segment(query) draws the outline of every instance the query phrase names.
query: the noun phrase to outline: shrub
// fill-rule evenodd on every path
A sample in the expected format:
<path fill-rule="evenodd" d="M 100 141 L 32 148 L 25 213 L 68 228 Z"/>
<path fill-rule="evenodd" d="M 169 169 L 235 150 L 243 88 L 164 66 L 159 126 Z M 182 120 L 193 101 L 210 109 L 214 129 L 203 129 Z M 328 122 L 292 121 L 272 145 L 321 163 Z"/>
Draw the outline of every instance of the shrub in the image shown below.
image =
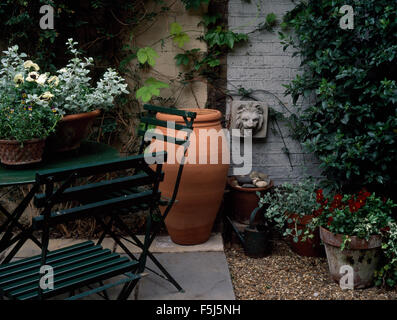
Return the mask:
<path fill-rule="evenodd" d="M 57 78 L 46 73 L 40 73 L 40 68 L 37 64 L 30 60 L 25 61 L 26 54 L 18 52 L 18 46 L 13 46 L 4 51 L 4 56 L 1 60 L 2 67 L 0 71 L 0 139 L 11 140 L 16 140 L 21 142 L 37 138 L 45 138 L 54 131 L 55 127 L 61 116 L 57 109 L 54 107 L 53 98 L 57 83 Z"/>
<path fill-rule="evenodd" d="M 69 52 L 73 55 L 66 67 L 58 70 L 59 84 L 55 91 L 54 105 L 57 106 L 62 114 L 74 114 L 92 111 L 99 108 L 103 109 L 110 108 L 114 105 L 114 98 L 124 93 L 128 93 L 127 86 L 123 78 L 119 76 L 115 70 L 108 68 L 101 79 L 97 83 L 94 88 L 91 84 L 91 80 L 89 67 L 93 65 L 93 58 L 81 57 L 81 54 L 76 47 L 79 44 L 72 39 L 68 39 L 67 45 Z"/>
<path fill-rule="evenodd" d="M 325 175 L 340 186 L 349 186 L 357 189 L 364 185 L 386 190 L 386 187 L 396 186 L 397 176 L 396 162 L 397 158 L 397 86 L 396 82 L 397 66 L 396 20 L 397 2 L 385 0 L 354 1 L 350 0 L 311 0 L 300 3 L 285 16 L 285 23 L 295 31 L 295 36 L 279 33 L 286 47 L 293 46 L 302 59 L 303 73 L 297 76 L 287 87 L 286 93 L 291 94 L 295 103 L 301 98 L 311 98 L 312 103 L 307 107 L 297 107 L 297 114 L 291 118 L 297 136 L 309 152 L 314 152 L 320 160 Z M 344 5 L 351 5 L 354 10 L 354 28 L 345 30 L 339 27 L 339 22 L 343 14 L 338 11 Z"/>

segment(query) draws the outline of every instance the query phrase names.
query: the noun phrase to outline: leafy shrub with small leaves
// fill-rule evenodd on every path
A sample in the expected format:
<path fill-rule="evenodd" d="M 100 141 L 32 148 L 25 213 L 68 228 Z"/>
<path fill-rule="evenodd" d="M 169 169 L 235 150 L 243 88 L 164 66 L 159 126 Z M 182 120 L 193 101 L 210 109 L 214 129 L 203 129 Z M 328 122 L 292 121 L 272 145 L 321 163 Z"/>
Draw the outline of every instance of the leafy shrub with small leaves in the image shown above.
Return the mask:
<path fill-rule="evenodd" d="M 81 54 L 76 47 L 78 43 L 69 38 L 67 44 L 69 52 L 73 55 L 66 67 L 58 70 L 59 84 L 55 91 L 54 105 L 60 110 L 62 114 L 74 114 L 88 112 L 97 109 L 108 109 L 113 107 L 115 97 L 119 96 L 124 93 L 128 94 L 127 85 L 124 79 L 118 75 L 116 71 L 109 67 L 101 79 L 97 83 L 95 87 L 91 84 L 90 70 L 89 67 L 93 65 L 93 58 L 81 57 Z"/>
<path fill-rule="evenodd" d="M 293 241 L 298 242 L 298 237 L 303 235 L 303 230 L 298 230 L 297 226 L 301 217 L 313 215 L 317 205 L 315 192 L 317 185 L 312 179 L 307 179 L 295 184 L 285 183 L 280 186 L 275 187 L 273 191 L 263 194 L 257 193 L 260 198 L 259 203 L 259 207 L 267 206 L 264 215 L 266 220 L 274 225 L 277 230 L 283 233 L 284 236 L 293 236 Z M 287 227 L 287 225 L 294 225 L 293 229 Z"/>
<path fill-rule="evenodd" d="M 396 287 L 397 285 L 397 222 L 391 222 L 386 230 L 383 234 L 382 248 L 384 253 L 383 262 L 380 268 L 375 271 L 375 283 L 377 286 Z"/>
<path fill-rule="evenodd" d="M 320 160 L 324 173 L 329 179 L 342 186 L 350 186 L 350 189 L 359 189 L 364 185 L 374 189 L 385 190 L 397 187 L 397 66 L 396 20 L 397 1 L 381 0 L 355 1 L 351 0 L 310 0 L 299 2 L 297 6 L 284 17 L 284 23 L 294 30 L 294 35 L 279 33 L 286 47 L 291 46 L 302 59 L 303 73 L 299 74 L 287 87 L 286 93 L 292 95 L 294 102 L 301 98 L 311 98 L 308 107 L 297 105 L 297 116 L 292 118 L 296 135 L 303 143 L 307 150 L 316 154 Z M 343 14 L 338 11 L 345 5 L 352 5 L 354 12 L 354 29 L 342 29 L 339 25 Z"/>

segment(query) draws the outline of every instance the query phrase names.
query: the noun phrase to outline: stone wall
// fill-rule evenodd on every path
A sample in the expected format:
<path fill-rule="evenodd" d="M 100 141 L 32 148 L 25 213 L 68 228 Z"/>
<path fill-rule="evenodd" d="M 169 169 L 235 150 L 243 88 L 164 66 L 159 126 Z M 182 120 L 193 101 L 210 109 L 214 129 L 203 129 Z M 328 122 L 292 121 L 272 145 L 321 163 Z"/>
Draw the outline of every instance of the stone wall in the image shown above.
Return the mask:
<path fill-rule="evenodd" d="M 287 110 L 281 104 L 278 99 L 289 109 L 293 112 L 292 100 L 290 96 L 284 96 L 285 89 L 281 84 L 287 84 L 299 71 L 300 58 L 292 57 L 292 51 L 288 49 L 284 52 L 278 36 L 278 26 L 272 33 L 265 31 L 257 31 L 250 34 L 248 43 L 238 46 L 227 58 L 227 66 L 228 90 L 236 91 L 240 86 L 254 90 L 253 95 L 256 99 L 267 102 L 270 108 L 288 114 Z M 288 181 L 293 182 L 307 174 L 317 177 L 321 175 L 318 166 L 318 161 L 313 155 L 304 153 L 299 143 L 293 140 L 285 123 L 278 121 L 279 127 L 273 122 L 268 122 L 268 131 L 266 140 L 254 141 L 252 165 L 255 170 L 259 170 L 269 174 L 276 184 Z M 276 14 L 279 22 L 280 22 L 284 13 L 293 8 L 293 3 L 289 0 L 254 0 L 249 3 L 239 0 L 229 0 L 229 29 L 241 32 L 250 32 L 260 23 L 264 21 L 267 14 L 272 12 Z M 283 137 L 290 154 L 291 165 L 286 154 L 283 150 L 284 146 Z M 232 99 L 238 100 L 239 96 L 235 94 Z"/>

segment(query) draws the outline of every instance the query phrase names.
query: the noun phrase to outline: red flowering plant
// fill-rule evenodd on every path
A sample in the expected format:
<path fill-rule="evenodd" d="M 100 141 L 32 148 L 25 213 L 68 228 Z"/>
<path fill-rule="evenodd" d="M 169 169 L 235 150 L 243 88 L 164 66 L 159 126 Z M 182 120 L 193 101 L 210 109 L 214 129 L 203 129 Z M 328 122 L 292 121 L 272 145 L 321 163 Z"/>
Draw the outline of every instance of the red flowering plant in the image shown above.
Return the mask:
<path fill-rule="evenodd" d="M 316 212 L 317 217 L 313 220 L 313 225 L 320 226 L 327 229 L 334 234 L 341 234 L 346 236 L 346 241 L 351 236 L 356 236 L 360 238 L 368 240 L 371 235 L 382 235 L 382 231 L 385 231 L 394 220 L 392 217 L 392 209 L 397 206 L 391 199 L 387 199 L 377 196 L 373 193 L 363 190 L 355 194 L 347 194 L 343 195 L 338 193 L 329 198 L 324 196 L 323 191 L 320 189 L 316 191 L 316 200 L 318 204 Z"/>

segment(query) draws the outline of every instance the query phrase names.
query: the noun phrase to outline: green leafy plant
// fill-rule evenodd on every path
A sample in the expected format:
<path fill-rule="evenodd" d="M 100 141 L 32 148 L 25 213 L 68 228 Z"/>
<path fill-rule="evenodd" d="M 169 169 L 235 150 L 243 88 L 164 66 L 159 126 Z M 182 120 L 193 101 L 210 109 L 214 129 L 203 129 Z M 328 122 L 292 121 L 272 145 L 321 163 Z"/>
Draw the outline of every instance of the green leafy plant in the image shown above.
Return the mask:
<path fill-rule="evenodd" d="M 0 71 L 0 139 L 11 140 L 16 140 L 22 143 L 25 141 L 37 138 L 43 139 L 53 132 L 55 127 L 61 116 L 58 110 L 53 103 L 54 93 L 58 84 L 58 80 L 56 76 L 52 76 L 48 73 L 39 73 L 40 68 L 37 64 L 30 60 L 24 60 L 26 54 L 18 52 L 18 46 L 13 46 L 4 51 L 4 56 L 1 60 L 2 69 Z"/>
<path fill-rule="evenodd" d="M 208 4 L 209 2 L 209 0 L 181 0 L 185 5 L 186 9 L 197 9 L 199 8 L 201 4 Z"/>
<path fill-rule="evenodd" d="M 397 223 L 391 222 L 385 229 L 382 233 L 383 238 L 382 243 L 382 247 L 384 255 L 381 266 L 375 272 L 375 283 L 377 286 L 381 286 L 393 288 L 397 285 Z"/>
<path fill-rule="evenodd" d="M 285 183 L 280 186 L 276 187 L 273 191 L 265 193 L 264 195 L 258 194 L 260 198 L 259 203 L 259 207 L 265 206 L 266 208 L 264 215 L 266 220 L 274 224 L 277 229 L 282 232 L 284 236 L 292 236 L 294 242 L 298 242 L 299 237 L 303 235 L 303 229 L 298 230 L 298 224 L 300 219 L 306 216 L 315 215 L 317 204 L 314 190 L 315 191 L 317 187 L 316 183 L 310 179 L 305 180 L 295 184 Z M 293 228 L 287 226 L 293 226 Z"/>
<path fill-rule="evenodd" d="M 184 44 L 190 41 L 190 38 L 187 33 L 182 31 L 182 26 L 179 24 L 175 22 L 171 24 L 171 26 L 170 33 L 172 37 L 172 39 L 180 48 L 184 46 Z"/>
<path fill-rule="evenodd" d="M 150 47 L 146 47 L 144 48 L 140 48 L 137 53 L 137 56 L 138 60 L 141 64 L 145 64 L 146 62 L 151 66 L 153 67 L 155 65 L 155 61 L 158 56 L 157 52 L 153 49 Z"/>
<path fill-rule="evenodd" d="M 226 30 L 221 27 L 222 26 L 218 26 L 214 29 L 209 30 L 204 36 L 204 39 L 208 44 L 211 47 L 217 46 L 221 47 L 225 46 L 233 50 L 235 43 L 243 42 L 248 41 L 248 36 L 244 33 L 236 33 L 230 30 Z"/>
<path fill-rule="evenodd" d="M 170 86 L 169 85 L 165 83 L 150 77 L 145 81 L 144 86 L 137 90 L 136 97 L 144 102 L 148 102 L 154 96 L 159 96 L 160 94 L 160 89 L 163 88 L 167 88 Z"/>
<path fill-rule="evenodd" d="M 289 119 L 294 127 L 295 137 L 299 139 L 309 152 L 314 152 L 319 158 L 323 172 L 329 179 L 340 186 L 358 191 L 364 185 L 383 192 L 396 187 L 397 172 L 394 168 L 397 157 L 397 106 L 397 85 L 396 78 L 397 46 L 395 40 L 397 3 L 384 0 L 372 0 L 360 2 L 339 0 L 310 0 L 300 2 L 284 19 L 285 24 L 293 30 L 296 36 L 279 33 L 286 47 L 293 47 L 302 60 L 303 71 L 287 87 L 286 94 L 291 94 L 295 103 L 299 101 L 296 114 Z M 342 16 L 338 9 L 347 3 L 354 7 L 354 29 L 345 31 L 339 27 L 339 21 Z M 311 102 L 308 106 L 300 106 L 304 98 Z"/>
<path fill-rule="evenodd" d="M 128 94 L 127 85 L 124 79 L 118 75 L 116 71 L 109 67 L 101 79 L 97 82 L 96 87 L 92 86 L 89 67 L 93 64 L 93 58 L 81 57 L 81 54 L 76 47 L 79 44 L 72 39 L 68 39 L 67 45 L 69 52 L 73 55 L 66 67 L 62 68 L 58 72 L 59 85 L 55 89 L 55 97 L 53 103 L 59 109 L 62 114 L 74 114 L 88 112 L 100 108 L 105 110 L 114 107 L 114 98 L 124 93 Z"/>

